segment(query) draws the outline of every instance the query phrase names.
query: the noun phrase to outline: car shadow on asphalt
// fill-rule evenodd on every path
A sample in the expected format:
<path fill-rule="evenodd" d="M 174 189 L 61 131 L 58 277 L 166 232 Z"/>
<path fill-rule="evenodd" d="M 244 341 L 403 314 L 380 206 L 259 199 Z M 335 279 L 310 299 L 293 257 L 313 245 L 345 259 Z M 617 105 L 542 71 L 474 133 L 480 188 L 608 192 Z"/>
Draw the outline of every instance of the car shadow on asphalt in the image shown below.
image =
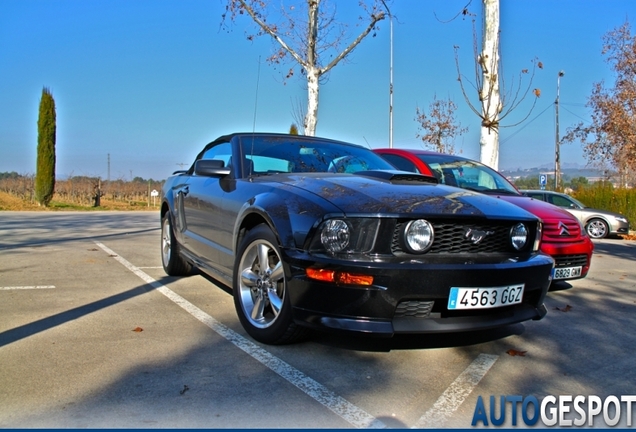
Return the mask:
<path fill-rule="evenodd" d="M 336 332 L 325 332 L 313 331 L 310 341 L 317 344 L 333 348 L 356 351 L 381 352 L 388 352 L 395 350 L 432 349 L 470 346 L 494 341 L 514 335 L 520 335 L 524 333 L 526 327 L 522 324 L 515 324 L 493 329 L 463 332 L 436 334 L 399 334 L 389 338 L 373 336 L 353 335 Z"/>
<path fill-rule="evenodd" d="M 632 260 L 636 258 L 636 241 L 626 240 L 621 238 L 619 239 L 606 239 L 594 241 L 594 255 L 603 255 L 601 254 L 611 255 L 619 258 Z M 592 259 L 592 266 L 594 266 L 594 256 Z"/>
<path fill-rule="evenodd" d="M 573 285 L 565 281 L 556 281 L 551 284 L 549 288 L 549 292 L 555 292 L 567 290 L 573 288 Z"/>

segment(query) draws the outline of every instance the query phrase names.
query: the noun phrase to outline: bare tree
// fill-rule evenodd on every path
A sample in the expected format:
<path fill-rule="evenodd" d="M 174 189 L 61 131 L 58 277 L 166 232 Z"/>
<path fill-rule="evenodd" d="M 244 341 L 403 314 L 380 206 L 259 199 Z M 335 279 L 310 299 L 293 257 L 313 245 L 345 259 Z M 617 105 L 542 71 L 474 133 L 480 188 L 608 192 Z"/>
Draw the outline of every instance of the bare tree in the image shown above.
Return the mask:
<path fill-rule="evenodd" d="M 419 129 L 423 132 L 417 134 L 417 138 L 420 138 L 425 146 L 431 147 L 436 151 L 448 154 L 455 154 L 454 138 L 463 134 L 468 131 L 468 128 L 462 128 L 460 123 L 456 122 L 455 113 L 457 106 L 451 99 L 443 100 L 438 100 L 435 95 L 433 102 L 429 106 L 429 112 L 420 111 L 419 107 L 416 108 L 416 121 L 420 124 Z"/>
<path fill-rule="evenodd" d="M 455 45 L 455 60 L 458 73 L 458 78 L 464 98 L 471 109 L 481 120 L 480 149 L 480 162 L 498 170 L 499 150 L 499 131 L 502 120 L 516 110 L 529 94 L 537 67 L 542 70 L 543 64 L 536 59 L 532 60 L 532 71 L 526 87 L 522 85 L 524 75 L 531 73 L 528 69 L 524 69 L 520 72 L 517 83 L 513 82 L 507 90 L 504 81 L 503 67 L 500 57 L 499 0 L 482 0 L 483 12 L 483 26 L 481 50 L 478 50 L 474 14 L 467 11 L 467 5 L 460 14 L 473 16 L 473 28 L 475 67 L 475 80 L 473 84 L 478 93 L 479 105 L 473 104 L 465 83 L 466 78 L 461 72 L 459 65 L 459 47 Z M 514 127 L 527 119 L 536 105 L 536 101 L 541 93 L 539 89 L 533 89 L 534 97 L 532 105 L 525 117 L 519 121 L 504 127 Z"/>
<path fill-rule="evenodd" d="M 606 56 L 606 60 L 615 74 L 614 86 L 607 89 L 602 81 L 594 84 L 586 105 L 592 110 L 591 124 L 585 125 L 581 123 L 568 129 L 562 141 L 569 142 L 580 140 L 583 145 L 584 154 L 590 165 L 605 169 L 613 167 L 618 170 L 622 179 L 629 179 L 636 169 L 636 36 L 632 36 L 630 22 L 626 22 L 621 26 L 604 34 L 602 54 Z"/>
<path fill-rule="evenodd" d="M 275 53 L 268 58 L 268 62 L 275 65 L 281 65 L 290 60 L 298 65 L 306 79 L 308 92 L 306 113 L 303 124 L 304 134 L 315 136 L 318 116 L 319 93 L 321 78 L 353 51 L 368 34 L 375 34 L 376 24 L 385 18 L 385 14 L 381 9 L 382 4 L 378 0 L 360 1 L 360 6 L 365 16 L 360 18 L 368 23 L 359 35 L 344 47 L 347 36 L 347 25 L 336 21 L 336 10 L 334 5 L 331 9 L 322 5 L 323 0 L 305 0 L 300 7 L 282 5 L 278 11 L 279 17 L 270 21 L 277 11 L 267 0 L 228 0 L 223 20 L 230 18 L 233 22 L 238 15 L 248 14 L 257 26 L 257 33 L 247 35 L 250 40 L 258 36 L 269 35 L 278 47 Z M 294 66 L 286 73 L 286 79 L 294 75 Z M 322 59 L 331 59 L 328 63 Z M 307 18 L 302 18 L 303 13 Z"/>

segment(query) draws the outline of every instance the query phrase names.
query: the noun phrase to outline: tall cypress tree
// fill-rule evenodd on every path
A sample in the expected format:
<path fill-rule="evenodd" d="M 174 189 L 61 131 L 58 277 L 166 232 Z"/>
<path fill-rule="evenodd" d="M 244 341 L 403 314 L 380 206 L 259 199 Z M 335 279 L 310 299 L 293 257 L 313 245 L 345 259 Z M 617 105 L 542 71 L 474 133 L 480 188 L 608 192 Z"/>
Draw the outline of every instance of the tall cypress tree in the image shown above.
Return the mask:
<path fill-rule="evenodd" d="M 55 153 L 56 133 L 56 121 L 55 102 L 49 89 L 45 87 L 42 91 L 42 95 L 39 108 L 38 129 L 37 162 L 35 181 L 35 197 L 39 204 L 44 206 L 48 206 L 54 194 L 55 180 L 55 167 L 56 157 Z"/>

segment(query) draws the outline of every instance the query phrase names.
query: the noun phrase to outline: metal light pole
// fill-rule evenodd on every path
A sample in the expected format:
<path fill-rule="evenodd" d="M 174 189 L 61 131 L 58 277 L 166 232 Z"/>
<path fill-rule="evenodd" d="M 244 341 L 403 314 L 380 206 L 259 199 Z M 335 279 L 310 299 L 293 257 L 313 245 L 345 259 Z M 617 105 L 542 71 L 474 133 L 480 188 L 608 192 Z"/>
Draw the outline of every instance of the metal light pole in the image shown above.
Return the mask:
<path fill-rule="evenodd" d="M 560 78 L 564 76 L 564 71 L 562 70 L 558 73 L 557 82 L 557 91 L 555 103 L 556 128 L 555 143 L 555 169 L 554 190 L 556 191 L 558 188 L 560 173 L 560 150 L 559 127 L 559 100 L 560 82 Z"/>
<path fill-rule="evenodd" d="M 389 105 L 389 147 L 392 148 L 393 146 L 393 19 L 390 10 L 384 1 L 385 0 L 381 0 L 384 6 L 388 13 L 390 21 L 390 72 Z"/>

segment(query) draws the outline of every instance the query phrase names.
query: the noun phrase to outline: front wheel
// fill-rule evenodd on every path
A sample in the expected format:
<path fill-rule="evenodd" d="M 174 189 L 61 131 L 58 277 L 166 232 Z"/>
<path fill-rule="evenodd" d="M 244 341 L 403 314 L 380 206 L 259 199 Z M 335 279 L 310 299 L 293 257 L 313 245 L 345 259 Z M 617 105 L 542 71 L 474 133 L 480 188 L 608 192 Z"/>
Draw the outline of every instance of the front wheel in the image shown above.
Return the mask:
<path fill-rule="evenodd" d="M 268 344 L 284 344 L 296 342 L 304 338 L 309 330 L 294 324 L 292 317 L 292 309 L 287 288 L 287 279 L 277 240 L 270 228 L 264 225 L 259 225 L 248 232 L 242 241 L 237 254 L 238 259 L 235 264 L 233 282 L 233 291 L 235 307 L 240 321 L 247 333 L 257 341 Z"/>
<path fill-rule="evenodd" d="M 591 219 L 586 226 L 586 231 L 589 236 L 594 239 L 599 239 L 607 237 L 609 230 L 608 224 L 604 221 L 600 219 Z"/>

